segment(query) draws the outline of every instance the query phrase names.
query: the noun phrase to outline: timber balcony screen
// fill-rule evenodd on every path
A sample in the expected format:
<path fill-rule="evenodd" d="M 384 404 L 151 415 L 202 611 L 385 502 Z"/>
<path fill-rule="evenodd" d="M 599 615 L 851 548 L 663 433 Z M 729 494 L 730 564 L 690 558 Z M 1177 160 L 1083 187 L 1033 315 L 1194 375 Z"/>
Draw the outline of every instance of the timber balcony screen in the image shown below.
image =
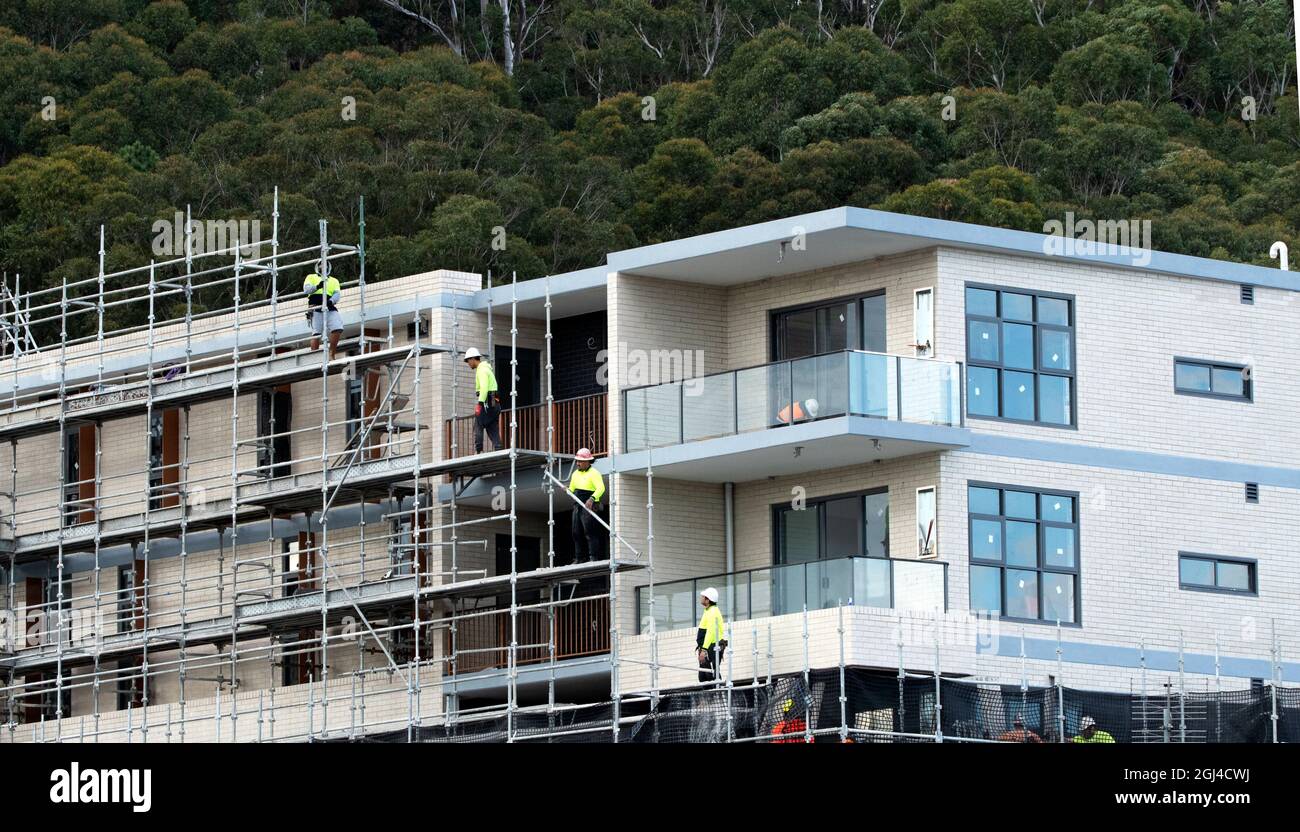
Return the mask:
<path fill-rule="evenodd" d="M 591 395 L 553 402 L 552 407 L 552 423 L 554 427 L 554 452 L 560 454 L 575 454 L 581 447 L 588 447 L 597 458 L 608 453 L 608 439 L 606 410 L 607 394 L 599 393 Z M 545 403 L 517 408 L 517 448 L 544 451 L 547 447 Z M 474 417 L 473 414 L 446 421 L 444 458 L 448 459 L 472 455 L 474 451 Z M 503 407 L 498 421 L 503 447 L 509 447 L 510 411 Z M 453 455 L 452 449 L 453 435 L 457 446 Z M 485 450 L 490 449 L 490 441 L 485 438 Z"/>
<path fill-rule="evenodd" d="M 555 607 L 555 641 L 557 661 L 605 653 L 609 652 L 609 598 L 579 598 L 566 605 Z M 501 613 L 466 619 L 457 625 L 456 650 L 456 673 L 462 674 L 507 667 L 512 632 L 508 607 Z M 550 661 L 549 621 L 545 610 L 520 611 L 517 620 L 517 665 L 536 664 Z M 444 645 L 447 656 L 453 654 L 451 632 L 446 632 Z"/>

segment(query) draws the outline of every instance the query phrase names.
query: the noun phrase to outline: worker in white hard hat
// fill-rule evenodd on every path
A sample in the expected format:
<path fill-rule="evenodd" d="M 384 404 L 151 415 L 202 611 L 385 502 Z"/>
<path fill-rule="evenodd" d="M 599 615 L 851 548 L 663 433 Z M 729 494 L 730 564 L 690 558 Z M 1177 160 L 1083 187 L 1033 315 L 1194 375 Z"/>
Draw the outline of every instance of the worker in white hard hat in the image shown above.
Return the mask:
<path fill-rule="evenodd" d="M 723 654 L 727 645 L 724 619 L 718 606 L 719 592 L 715 587 L 709 587 L 700 592 L 700 603 L 703 608 L 697 632 L 697 657 L 699 664 L 699 681 L 721 683 L 721 678 L 719 671 Z"/>
<path fill-rule="evenodd" d="M 497 381 L 491 364 L 485 360 L 479 350 L 471 347 L 464 353 L 464 360 L 475 374 L 475 390 L 476 394 L 474 444 L 476 454 L 483 452 L 484 434 L 485 430 L 494 450 L 499 450 L 501 446 L 499 427 L 500 403 Z"/>
<path fill-rule="evenodd" d="M 568 489 L 586 508 L 574 507 L 571 529 L 574 547 L 574 563 L 598 560 L 601 556 L 601 528 L 593 513 L 598 511 L 605 492 L 605 485 L 599 471 L 592 466 L 594 458 L 591 449 L 583 447 L 575 455 L 576 465 L 571 475 Z"/>
<path fill-rule="evenodd" d="M 796 401 L 780 410 L 777 417 L 780 424 L 787 424 L 816 419 L 820 410 L 819 402 L 814 398 L 809 398 L 802 402 Z"/>

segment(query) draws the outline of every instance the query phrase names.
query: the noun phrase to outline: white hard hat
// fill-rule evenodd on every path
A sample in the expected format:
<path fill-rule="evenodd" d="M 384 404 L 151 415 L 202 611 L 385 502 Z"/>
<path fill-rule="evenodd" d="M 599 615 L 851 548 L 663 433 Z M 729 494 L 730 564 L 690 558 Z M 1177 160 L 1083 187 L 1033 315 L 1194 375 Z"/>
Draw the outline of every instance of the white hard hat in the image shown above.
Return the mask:
<path fill-rule="evenodd" d="M 814 398 L 809 398 L 804 402 L 805 407 L 803 408 L 810 418 L 816 418 L 819 410 L 819 402 Z"/>
<path fill-rule="evenodd" d="M 716 604 L 719 598 L 719 594 L 717 589 L 713 587 L 708 587 L 700 593 L 701 597 L 708 599 L 711 603 Z"/>
<path fill-rule="evenodd" d="M 482 358 L 482 355 L 477 348 L 471 347 L 465 351 L 464 360 L 467 361 L 472 358 Z"/>
<path fill-rule="evenodd" d="M 1095 727 L 1095 722 L 1092 717 L 1088 716 L 1083 716 L 1080 725 L 1081 731 L 1090 727 Z"/>
<path fill-rule="evenodd" d="M 590 461 L 594 459 L 592 451 L 588 448 L 583 447 L 578 450 L 575 456 L 577 460 Z"/>

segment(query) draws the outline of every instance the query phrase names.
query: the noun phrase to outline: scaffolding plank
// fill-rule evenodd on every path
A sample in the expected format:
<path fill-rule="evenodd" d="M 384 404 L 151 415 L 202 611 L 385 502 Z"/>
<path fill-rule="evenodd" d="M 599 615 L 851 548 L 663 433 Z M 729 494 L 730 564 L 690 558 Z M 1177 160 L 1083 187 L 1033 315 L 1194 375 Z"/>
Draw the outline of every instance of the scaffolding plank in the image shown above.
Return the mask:
<path fill-rule="evenodd" d="M 230 614 L 187 623 L 107 635 L 86 645 L 66 645 L 60 658 L 56 645 L 45 645 L 6 656 L 0 653 L 0 667 L 17 673 L 32 672 L 58 665 L 71 666 L 140 653 L 147 642 L 150 653 L 179 649 L 182 640 L 188 646 L 267 638 L 276 632 L 304 624 L 319 624 L 323 606 L 329 623 L 335 624 L 355 605 L 370 613 L 412 604 L 417 594 L 414 576 L 401 576 L 388 580 L 368 582 L 354 587 L 327 590 L 323 604 L 320 591 L 296 593 L 288 598 L 266 599 L 236 605 L 233 620 Z M 539 589 L 611 573 L 611 562 L 604 560 L 517 573 L 516 591 Z M 422 587 L 417 591 L 420 601 L 494 596 L 510 591 L 510 574 Z M 614 560 L 612 571 L 619 572 L 646 568 L 641 561 Z"/>
<path fill-rule="evenodd" d="M 153 382 L 153 407 L 157 409 L 220 399 L 229 397 L 237 380 L 241 388 L 256 389 L 318 378 L 321 374 L 325 350 L 308 350 L 240 363 L 237 369 L 233 364 Z M 146 381 L 65 398 L 66 421 L 81 422 L 120 418 L 144 413 L 148 408 L 149 385 Z M 0 426 L 0 442 L 56 431 L 60 425 L 55 401 L 10 411 L 10 421 Z M 327 362 L 326 370 L 330 375 L 349 370 L 359 372 L 371 367 L 400 361 L 416 349 L 413 344 L 338 358 Z M 53 410 L 54 413 L 14 422 L 15 415 L 25 410 Z M 421 356 L 447 352 L 449 348 L 436 345 L 420 345 L 419 352 Z"/>

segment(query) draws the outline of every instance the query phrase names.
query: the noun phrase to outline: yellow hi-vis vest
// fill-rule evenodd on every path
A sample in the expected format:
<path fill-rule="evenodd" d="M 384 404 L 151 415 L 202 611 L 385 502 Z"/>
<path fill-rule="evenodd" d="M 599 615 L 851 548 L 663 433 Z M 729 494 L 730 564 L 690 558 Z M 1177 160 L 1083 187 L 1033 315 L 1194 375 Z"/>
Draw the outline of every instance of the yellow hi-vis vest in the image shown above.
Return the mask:
<path fill-rule="evenodd" d="M 492 366 L 488 361 L 481 359 L 475 371 L 475 386 L 478 402 L 485 404 L 489 404 L 489 395 L 498 391 L 498 384 Z"/>
<path fill-rule="evenodd" d="M 309 292 L 310 297 L 322 296 L 323 300 L 310 304 L 325 306 L 324 299 L 332 300 L 340 291 L 340 282 L 333 276 L 322 278 L 319 274 L 313 273 L 307 276 L 304 281 L 304 291 Z"/>
<path fill-rule="evenodd" d="M 720 610 L 716 604 L 711 604 L 702 614 L 698 628 L 705 630 L 703 648 L 708 650 L 719 641 L 726 638 L 724 621 Z"/>
<path fill-rule="evenodd" d="M 603 478 L 593 465 L 584 471 L 575 467 L 572 473 L 568 489 L 571 492 L 583 490 L 592 492 L 592 499 L 599 503 L 605 492 L 605 486 L 603 482 Z"/>

